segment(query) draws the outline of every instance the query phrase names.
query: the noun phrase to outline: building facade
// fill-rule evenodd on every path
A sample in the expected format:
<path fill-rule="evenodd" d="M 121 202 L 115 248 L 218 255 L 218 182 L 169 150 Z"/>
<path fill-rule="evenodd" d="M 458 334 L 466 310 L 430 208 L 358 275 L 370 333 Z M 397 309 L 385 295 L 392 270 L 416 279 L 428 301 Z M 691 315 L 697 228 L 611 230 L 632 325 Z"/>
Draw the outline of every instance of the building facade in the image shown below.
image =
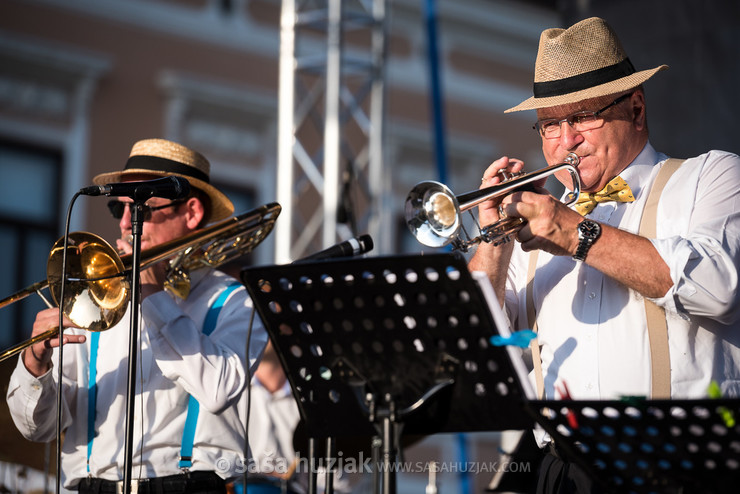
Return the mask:
<path fill-rule="evenodd" d="M 212 163 L 212 182 L 230 196 L 238 212 L 275 201 L 281 6 L 280 0 L 5 0 L 0 3 L 0 173 L 0 243 L 4 254 L 1 260 L 0 297 L 45 278 L 45 260 L 54 241 L 62 235 L 72 196 L 98 173 L 122 168 L 135 141 L 156 136 L 177 141 L 201 151 Z M 482 170 L 500 155 L 522 157 L 534 168 L 544 167 L 536 133 L 526 134 L 534 115 L 503 115 L 503 110 L 528 97 L 540 30 L 560 23 L 555 11 L 534 3 L 499 0 L 439 1 L 437 7 L 438 56 L 445 132 L 447 185 L 458 194 L 478 187 Z M 433 124 L 435 108 L 430 95 L 430 59 L 425 3 L 414 0 L 389 0 L 386 20 L 388 24 L 383 153 L 385 200 L 382 207 L 389 220 L 373 256 L 422 251 L 422 246 L 409 234 L 402 216 L 406 194 L 419 181 L 439 178 Z M 113 242 L 118 235 L 117 223 L 110 218 L 102 198 L 80 198 L 70 210 L 71 230 L 91 231 Z M 28 336 L 34 315 L 43 305 L 34 299 L 0 310 L 0 346 L 6 348 Z M 252 263 L 271 264 L 274 259 L 274 238 L 269 238 L 249 257 Z M 2 459 L 19 458 L 16 450 L 2 452 Z"/>

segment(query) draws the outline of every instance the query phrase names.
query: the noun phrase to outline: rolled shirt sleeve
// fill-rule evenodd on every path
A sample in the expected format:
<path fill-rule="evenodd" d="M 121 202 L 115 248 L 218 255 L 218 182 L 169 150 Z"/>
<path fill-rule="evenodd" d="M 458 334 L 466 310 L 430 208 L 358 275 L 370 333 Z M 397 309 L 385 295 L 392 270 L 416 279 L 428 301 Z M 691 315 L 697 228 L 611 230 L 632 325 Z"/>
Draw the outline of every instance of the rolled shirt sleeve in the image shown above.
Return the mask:
<path fill-rule="evenodd" d="M 654 300 L 658 305 L 685 317 L 689 315 L 709 318 L 726 325 L 736 322 L 740 314 L 740 303 L 738 292 L 738 267 L 740 263 L 740 158 L 732 154 L 713 151 L 685 163 L 671 178 L 661 198 L 658 209 L 657 239 L 652 240 L 653 245 L 669 267 L 673 285 L 664 297 Z"/>

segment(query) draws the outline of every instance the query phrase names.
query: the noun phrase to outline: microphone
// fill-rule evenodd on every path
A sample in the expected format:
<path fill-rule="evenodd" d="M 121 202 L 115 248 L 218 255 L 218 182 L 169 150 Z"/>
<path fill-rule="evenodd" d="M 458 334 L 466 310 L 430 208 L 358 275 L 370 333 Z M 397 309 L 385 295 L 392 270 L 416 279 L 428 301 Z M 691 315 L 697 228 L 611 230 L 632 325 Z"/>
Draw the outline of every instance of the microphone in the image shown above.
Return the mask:
<path fill-rule="evenodd" d="M 372 250 L 374 246 L 372 238 L 366 234 L 342 242 L 326 249 L 313 254 L 294 262 L 297 263 L 308 261 L 356 256 L 361 255 Z"/>
<path fill-rule="evenodd" d="M 116 197 L 129 197 L 134 200 L 142 201 L 152 197 L 158 197 L 170 199 L 178 199 L 186 197 L 190 192 L 191 188 L 189 182 L 184 178 L 176 176 L 169 176 L 151 180 L 116 183 L 90 186 L 80 189 L 80 194 L 84 195 L 95 196 L 102 195 Z"/>

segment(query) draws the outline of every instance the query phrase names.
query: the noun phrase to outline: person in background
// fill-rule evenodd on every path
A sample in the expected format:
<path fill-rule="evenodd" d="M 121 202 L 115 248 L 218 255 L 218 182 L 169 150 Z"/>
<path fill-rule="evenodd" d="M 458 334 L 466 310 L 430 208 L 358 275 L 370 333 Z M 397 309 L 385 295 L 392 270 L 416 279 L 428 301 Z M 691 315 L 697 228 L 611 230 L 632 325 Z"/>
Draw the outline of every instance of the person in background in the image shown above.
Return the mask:
<path fill-rule="evenodd" d="M 613 29 L 602 18 L 588 18 L 566 29 L 546 29 L 541 35 L 535 66 L 534 96 L 507 111 L 536 110 L 535 129 L 541 139 L 543 154 L 549 166 L 564 162 L 570 153 L 576 153 L 582 194 L 573 206 L 565 206 L 569 191 L 575 187 L 566 171 L 554 176 L 568 189 L 560 201 L 541 189 L 536 192 L 517 191 L 506 197 L 487 201 L 479 207 L 479 222 L 485 226 L 505 217 L 524 220 L 513 242 L 497 246 L 481 243 L 469 263 L 469 270 L 486 272 L 514 330 L 536 328 L 532 349 L 534 369 L 532 375 L 539 394 L 548 399 L 618 399 L 624 396 L 706 398 L 710 385 L 717 384 L 725 396 L 740 396 L 740 293 L 738 289 L 740 258 L 740 158 L 735 154 L 715 150 L 684 160 L 674 160 L 654 149 L 649 140 L 646 97 L 642 84 L 667 66 L 638 71 L 633 67 Z M 545 434 L 539 441 L 548 453 L 541 466 L 538 492 L 595 492 L 599 488 Z M 499 183 L 498 172 L 522 170 L 523 161 L 502 156 L 484 171 L 481 189 Z"/>
<path fill-rule="evenodd" d="M 190 293 L 183 299 L 165 292 L 166 263 L 157 263 L 141 272 L 140 335 L 138 345 L 132 471 L 139 492 L 223 493 L 227 479 L 235 478 L 244 462 L 246 398 L 249 370 L 255 370 L 268 337 L 243 286 L 235 279 L 213 268 L 191 272 Z M 85 493 L 121 492 L 125 465 L 124 451 L 130 317 L 128 312 L 117 325 L 103 332 L 87 334 L 67 320 L 63 368 L 61 425 L 64 435 L 62 454 L 62 480 L 65 488 Z M 177 200 L 153 197 L 145 203 L 141 245 L 144 250 L 178 239 L 233 214 L 233 203 L 209 182 L 210 164 L 201 154 L 182 145 L 162 139 L 145 139 L 134 144 L 124 170 L 95 176 L 95 184 L 148 180 L 175 174 L 188 180 L 193 190 L 188 197 Z M 39 342 L 22 351 L 8 385 L 7 400 L 14 422 L 23 435 L 31 441 L 49 441 L 55 438 L 58 352 L 59 342 L 57 338 Z M 113 217 L 119 221 L 121 239 L 117 240 L 117 249 L 129 254 L 133 248 L 124 240 L 131 235 L 131 198 L 112 199 L 108 205 Z M 59 311 L 55 308 L 42 311 L 36 317 L 32 332 L 34 336 L 58 325 Z M 247 337 L 251 318 L 253 322 L 247 356 Z"/>
<path fill-rule="evenodd" d="M 300 421 L 300 414 L 288 380 L 274 346 L 269 341 L 252 381 L 250 413 L 248 435 L 253 465 L 246 479 L 247 494 L 267 494 L 271 493 L 302 494 L 308 491 L 308 469 L 310 465 L 308 458 L 301 458 L 295 448 L 296 435 L 302 438 L 301 433 L 296 434 Z M 341 472 L 335 470 L 333 486 L 335 492 L 340 493 L 352 492 L 349 478 Z M 324 492 L 326 470 L 321 464 L 317 469 L 317 492 Z M 244 492 L 244 481 L 238 478 L 233 485 L 234 492 L 240 494 Z"/>
<path fill-rule="evenodd" d="M 247 493 L 257 490 L 256 485 L 260 484 L 274 486 L 291 493 L 304 491 L 295 473 L 298 460 L 294 446 L 294 434 L 300 419 L 299 411 L 286 376 L 274 347 L 269 341 L 252 381 L 250 414 L 248 436 L 253 458 L 255 474 L 249 474 Z M 239 488 L 239 481 L 234 485 Z"/>

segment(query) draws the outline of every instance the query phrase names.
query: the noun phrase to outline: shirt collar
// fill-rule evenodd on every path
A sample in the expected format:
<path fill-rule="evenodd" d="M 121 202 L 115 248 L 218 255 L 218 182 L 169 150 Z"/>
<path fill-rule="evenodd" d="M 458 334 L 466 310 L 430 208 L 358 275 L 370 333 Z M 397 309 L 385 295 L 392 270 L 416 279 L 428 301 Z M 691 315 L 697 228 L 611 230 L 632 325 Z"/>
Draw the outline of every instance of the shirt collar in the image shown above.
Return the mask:
<path fill-rule="evenodd" d="M 205 277 L 213 271 L 209 269 L 199 269 L 193 270 L 190 274 L 190 278 L 191 290 L 200 284 Z"/>
<path fill-rule="evenodd" d="M 273 393 L 271 393 L 266 389 L 257 376 L 253 377 L 252 385 L 262 389 L 269 395 L 276 399 L 287 397 L 292 395 L 290 383 L 287 379 L 281 389 L 277 390 Z"/>
<path fill-rule="evenodd" d="M 648 141 L 637 157 L 618 175 L 626 181 L 632 191 L 634 197 L 638 198 L 655 171 L 655 165 L 668 158 L 664 155 L 656 151 Z"/>

